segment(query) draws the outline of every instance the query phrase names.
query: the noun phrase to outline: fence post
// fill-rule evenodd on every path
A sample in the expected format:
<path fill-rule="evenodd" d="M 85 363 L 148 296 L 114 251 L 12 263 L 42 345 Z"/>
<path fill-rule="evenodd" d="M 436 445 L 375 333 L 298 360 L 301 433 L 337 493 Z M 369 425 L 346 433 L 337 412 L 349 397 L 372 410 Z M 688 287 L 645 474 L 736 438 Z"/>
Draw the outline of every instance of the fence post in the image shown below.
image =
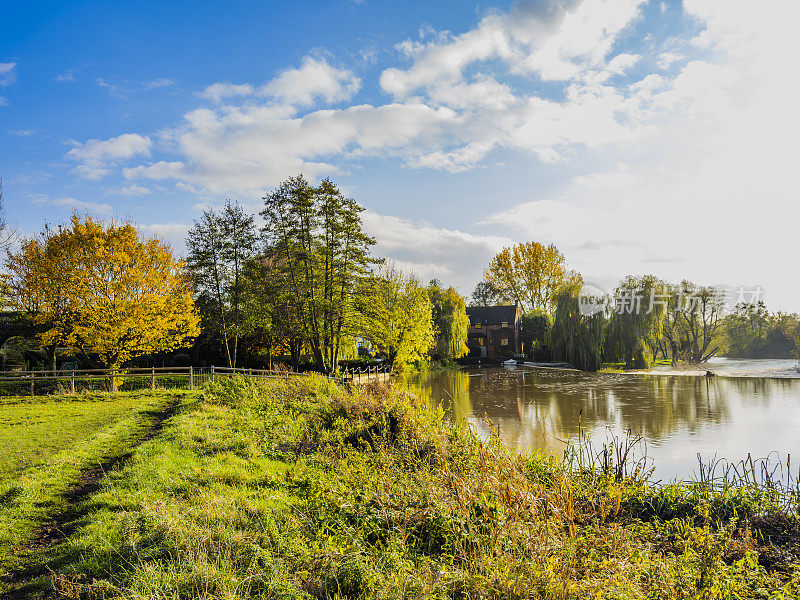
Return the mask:
<path fill-rule="evenodd" d="M 71 394 L 75 394 L 75 373 L 74 368 L 71 372 L 70 383 L 70 390 Z"/>
<path fill-rule="evenodd" d="M 189 370 L 189 386 L 190 390 L 194 390 L 194 381 L 193 366 L 190 365 Z"/>
<path fill-rule="evenodd" d="M 211 368 L 211 381 L 213 382 L 215 377 L 214 376 L 214 365 L 212 365 Z"/>
<path fill-rule="evenodd" d="M 30 386 L 31 396 L 34 396 L 34 385 L 35 373 L 32 369 L 31 373 Z"/>
<path fill-rule="evenodd" d="M 153 366 L 151 369 L 151 391 L 155 391 L 155 369 Z"/>

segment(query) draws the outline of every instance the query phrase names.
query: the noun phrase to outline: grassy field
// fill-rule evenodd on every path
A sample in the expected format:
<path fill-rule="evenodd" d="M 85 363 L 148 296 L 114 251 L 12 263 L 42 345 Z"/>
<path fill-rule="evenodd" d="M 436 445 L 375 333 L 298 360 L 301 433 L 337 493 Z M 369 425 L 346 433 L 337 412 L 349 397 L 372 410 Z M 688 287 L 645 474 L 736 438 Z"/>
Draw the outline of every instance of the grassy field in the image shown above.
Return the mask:
<path fill-rule="evenodd" d="M 103 394 L 96 395 L 0 398 L 0 495 L 4 494 L 17 478 L 28 469 L 42 464 L 53 455 L 69 448 L 109 425 L 131 410 L 142 404 L 144 397 L 140 395 L 124 394 Z"/>
<path fill-rule="evenodd" d="M 495 440 L 479 440 L 469 431 L 444 422 L 441 414 L 423 409 L 408 395 L 374 385 L 350 395 L 322 378 L 286 382 L 223 379 L 185 401 L 158 434 L 140 444 L 127 460 L 107 472 L 94 492 L 73 499 L 70 518 L 60 520 L 67 539 L 31 546 L 18 554 L 12 575 L 4 581 L 13 597 L 119 598 L 510 598 L 797 598 L 800 593 L 800 529 L 796 504 L 780 504 L 768 491 L 736 486 L 717 492 L 704 485 L 653 487 L 611 461 L 604 468 L 589 471 L 543 456 L 517 457 Z"/>
<path fill-rule="evenodd" d="M 70 495 L 79 495 L 86 474 L 93 470 L 100 471 L 118 457 L 124 455 L 146 436 L 153 425 L 161 419 L 165 408 L 175 403 L 175 395 L 148 392 L 129 394 L 89 394 L 74 396 L 4 399 L 0 405 L 0 439 L 2 443 L 2 474 L 0 500 L 0 577 L 17 567 L 27 547 L 46 535 L 44 528 L 54 525 L 53 517 L 70 508 Z"/>

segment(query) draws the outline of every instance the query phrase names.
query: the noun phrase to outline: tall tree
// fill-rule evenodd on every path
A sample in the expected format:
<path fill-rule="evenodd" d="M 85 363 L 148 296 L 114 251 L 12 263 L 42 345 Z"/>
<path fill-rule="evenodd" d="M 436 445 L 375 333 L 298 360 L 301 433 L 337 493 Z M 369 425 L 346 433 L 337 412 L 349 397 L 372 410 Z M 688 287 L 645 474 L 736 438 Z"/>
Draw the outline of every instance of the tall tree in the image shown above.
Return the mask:
<path fill-rule="evenodd" d="M 235 367 L 237 363 L 238 348 L 243 324 L 241 283 L 244 265 L 254 253 L 257 236 L 253 216 L 246 214 L 238 203 L 231 203 L 229 199 L 221 211 L 207 210 L 195 222 L 187 237 L 187 264 L 192 274 L 197 291 L 208 300 L 200 304 L 211 308 L 211 314 L 205 315 L 204 324 L 216 330 L 221 339 L 224 354 L 230 367 Z"/>
<path fill-rule="evenodd" d="M 198 320 L 182 263 L 174 257 L 169 247 L 155 238 L 143 238 L 131 222 L 104 224 L 91 218 L 74 215 L 68 226 L 45 232 L 43 237 L 24 240 L 19 251 L 9 255 L 7 266 L 11 274 L 15 300 L 19 307 L 31 311 L 35 322 L 44 327 L 39 336 L 44 345 L 54 349 L 58 345 L 72 346 L 97 355 L 105 366 L 117 368 L 136 356 L 179 348 L 198 333 Z"/>
<path fill-rule="evenodd" d="M 263 237 L 266 247 L 270 249 L 270 260 L 283 294 L 291 301 L 293 314 L 300 315 L 304 338 L 310 349 L 318 369 L 327 373 L 336 369 L 343 339 L 355 336 L 360 318 L 357 308 L 357 293 L 375 261 L 369 256 L 369 249 L 376 241 L 364 232 L 360 215 L 363 210 L 353 199 L 346 198 L 330 180 L 324 179 L 318 187 L 311 186 L 301 175 L 287 180 L 265 198 Z"/>
<path fill-rule="evenodd" d="M 676 300 L 676 313 L 675 318 L 678 325 L 677 330 L 681 340 L 677 345 L 681 358 L 693 364 L 705 362 L 719 351 L 720 337 L 720 330 L 725 304 L 725 295 L 723 291 L 712 286 L 698 286 L 688 281 L 683 281 L 677 288 L 677 294 L 673 293 Z"/>
<path fill-rule="evenodd" d="M 550 313 L 555 309 L 555 294 L 565 286 L 580 287 L 582 280 L 579 274 L 567 269 L 564 257 L 553 244 L 546 246 L 537 242 L 526 242 L 502 249 L 492 260 L 489 266 L 484 272 L 484 281 L 492 290 L 496 290 L 500 300 L 508 302 L 519 302 L 524 313 L 534 310 L 540 310 Z"/>
<path fill-rule="evenodd" d="M 394 369 L 402 369 L 405 364 L 426 362 L 429 351 L 435 343 L 432 307 L 427 291 L 414 276 L 405 274 L 392 264 L 383 267 L 378 277 L 371 281 L 365 290 L 369 290 L 364 297 L 364 313 L 367 317 L 364 326 L 364 336 L 371 341 L 374 346 L 385 352 Z"/>
<path fill-rule="evenodd" d="M 444 288 L 434 279 L 428 286 L 428 295 L 431 303 L 435 336 L 434 347 L 431 352 L 436 357 L 448 360 L 453 360 L 461 357 L 468 353 L 469 349 L 466 343 L 469 324 L 469 319 L 466 313 L 466 305 L 464 300 L 453 287 Z"/>

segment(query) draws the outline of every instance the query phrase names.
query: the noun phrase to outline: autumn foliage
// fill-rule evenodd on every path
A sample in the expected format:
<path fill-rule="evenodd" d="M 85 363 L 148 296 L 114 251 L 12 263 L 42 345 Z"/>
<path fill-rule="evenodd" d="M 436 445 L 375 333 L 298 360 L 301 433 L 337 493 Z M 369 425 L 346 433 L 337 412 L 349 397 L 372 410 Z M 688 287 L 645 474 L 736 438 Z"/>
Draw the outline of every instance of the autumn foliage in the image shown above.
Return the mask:
<path fill-rule="evenodd" d="M 106 223 L 74 215 L 67 226 L 45 230 L 41 236 L 23 240 L 19 250 L 9 254 L 7 261 L 14 301 L 18 309 L 27 311 L 41 330 L 39 336 L 43 345 L 54 352 L 57 346 L 76 348 L 95 355 L 107 366 L 115 368 L 138 356 L 179 348 L 199 333 L 199 320 L 194 308 L 192 294 L 183 274 L 183 264 L 175 258 L 167 245 L 154 238 L 145 238 L 130 221 Z"/>

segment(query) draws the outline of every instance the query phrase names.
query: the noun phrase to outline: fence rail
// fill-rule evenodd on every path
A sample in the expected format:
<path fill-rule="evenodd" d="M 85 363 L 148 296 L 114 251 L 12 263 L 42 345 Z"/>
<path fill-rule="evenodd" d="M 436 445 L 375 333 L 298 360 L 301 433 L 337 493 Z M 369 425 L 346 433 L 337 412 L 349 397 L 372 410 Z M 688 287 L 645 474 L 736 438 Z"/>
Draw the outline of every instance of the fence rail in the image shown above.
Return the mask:
<path fill-rule="evenodd" d="M 58 371 L 16 371 L 0 372 L 0 396 L 40 395 L 58 393 L 64 394 L 82 391 L 98 391 L 115 389 L 123 391 L 146 389 L 195 389 L 216 378 L 237 375 L 263 379 L 285 379 L 291 377 L 309 377 L 312 373 L 243 368 L 216 367 L 200 368 L 190 367 L 164 367 L 109 369 L 81 369 Z M 327 377 L 340 383 L 361 384 L 376 379 L 388 380 L 392 370 L 387 366 L 380 365 L 355 369 L 346 369 L 342 373 Z"/>

